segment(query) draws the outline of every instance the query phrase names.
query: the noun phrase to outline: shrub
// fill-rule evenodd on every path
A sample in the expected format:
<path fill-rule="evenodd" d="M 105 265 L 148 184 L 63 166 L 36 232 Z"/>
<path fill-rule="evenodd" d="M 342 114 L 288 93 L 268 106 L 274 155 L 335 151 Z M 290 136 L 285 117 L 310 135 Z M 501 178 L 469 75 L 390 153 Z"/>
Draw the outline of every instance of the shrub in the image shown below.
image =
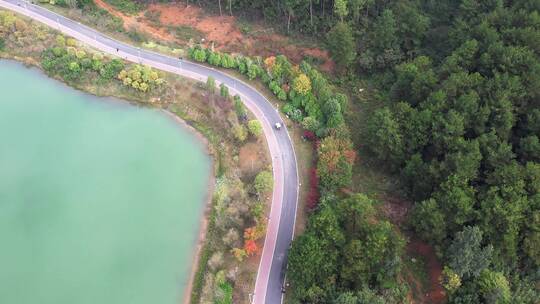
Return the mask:
<path fill-rule="evenodd" d="M 246 74 L 247 70 L 247 60 L 246 58 L 242 56 L 238 56 L 237 58 L 236 56 L 236 65 L 240 73 L 245 74 Z"/>
<path fill-rule="evenodd" d="M 75 54 L 78 59 L 82 59 L 86 57 L 86 52 L 83 50 L 77 50 Z"/>
<path fill-rule="evenodd" d="M 246 140 L 247 136 L 247 132 L 244 126 L 242 125 L 237 125 L 233 127 L 233 134 L 236 139 L 240 142 L 242 142 Z"/>
<path fill-rule="evenodd" d="M 220 66 L 221 64 L 221 56 L 219 53 L 215 52 L 210 52 L 207 58 L 207 62 L 212 65 L 216 66 Z"/>
<path fill-rule="evenodd" d="M 278 83 L 275 81 L 271 81 L 269 84 L 269 89 L 275 94 L 273 95 L 277 95 L 277 91 L 278 92 L 280 88 Z"/>
<path fill-rule="evenodd" d="M 256 78 L 260 73 L 260 67 L 255 64 L 250 64 L 247 69 L 247 73 L 248 79 L 252 80 Z"/>
<path fill-rule="evenodd" d="M 103 66 L 100 70 L 100 75 L 103 80 L 110 80 L 116 77 L 125 66 L 123 62 L 118 59 L 114 59 L 103 65 Z"/>
<path fill-rule="evenodd" d="M 76 80 L 76 79 L 80 78 L 81 74 L 81 68 L 78 62 L 74 61 L 73 61 L 68 64 L 69 73 L 68 73 L 65 78 L 68 78 L 72 80 Z"/>
<path fill-rule="evenodd" d="M 236 67 L 236 62 L 234 58 L 231 55 L 227 54 L 223 54 L 221 60 L 221 65 L 222 67 L 231 69 Z"/>
<path fill-rule="evenodd" d="M 241 100 L 240 96 L 236 95 L 235 95 L 233 99 L 234 99 L 234 105 L 235 111 L 239 119 L 242 120 L 246 118 L 247 116 L 247 111 L 242 101 Z"/>
<path fill-rule="evenodd" d="M 255 136 L 256 137 L 258 137 L 262 135 L 263 131 L 262 127 L 259 121 L 257 120 L 250 120 L 248 123 L 248 128 L 251 134 Z"/>
<path fill-rule="evenodd" d="M 287 100 L 287 96 L 286 92 L 282 89 L 278 92 L 277 97 L 278 99 L 282 101 L 286 101 Z"/>
<path fill-rule="evenodd" d="M 72 47 L 73 47 L 77 46 L 77 42 L 76 40 L 72 38 L 68 38 L 66 41 L 66 45 Z"/>
<path fill-rule="evenodd" d="M 52 48 L 52 50 L 53 54 L 57 57 L 61 57 L 67 53 L 65 48 L 60 47 L 56 47 Z"/>
<path fill-rule="evenodd" d="M 190 58 L 198 62 L 205 62 L 207 58 L 207 53 L 200 47 L 202 46 L 197 45 L 196 47 L 190 48 L 188 53 Z"/>
<path fill-rule="evenodd" d="M 5 47 L 5 40 L 2 38 L 0 38 L 0 51 L 3 51 Z"/>
<path fill-rule="evenodd" d="M 103 66 L 103 62 L 99 60 L 93 59 L 92 62 L 92 67 L 91 67 L 93 71 L 99 72 Z"/>
<path fill-rule="evenodd" d="M 443 270 L 441 279 L 441 283 L 448 293 L 452 294 L 453 293 L 461 286 L 461 279 L 458 274 L 457 274 L 450 268 L 446 266 L 445 266 Z"/>
<path fill-rule="evenodd" d="M 211 76 L 210 75 L 207 79 L 206 84 L 206 88 L 211 94 L 215 93 L 215 88 L 216 86 L 214 78 Z"/>
<path fill-rule="evenodd" d="M 214 304 L 232 304 L 233 302 L 233 288 L 230 283 L 226 282 L 222 282 L 224 283 L 219 284 L 216 293 L 214 301 Z"/>
<path fill-rule="evenodd" d="M 72 56 L 76 56 L 75 55 L 77 51 L 77 49 L 75 47 L 69 46 L 66 49 L 67 53 Z"/>
<path fill-rule="evenodd" d="M 208 261 L 208 265 L 211 271 L 215 271 L 219 269 L 223 264 L 224 261 L 222 252 L 218 251 L 213 254 L 212 255 Z"/>
<path fill-rule="evenodd" d="M 64 37 L 65 36 L 59 35 L 57 35 L 56 40 L 56 45 L 61 48 L 64 48 L 66 45 L 66 41 Z"/>
<path fill-rule="evenodd" d="M 267 170 L 266 170 L 259 172 L 255 179 L 254 184 L 255 189 L 259 196 L 269 192 L 273 189 L 273 177 L 271 172 Z"/>
<path fill-rule="evenodd" d="M 306 117 L 302 120 L 302 127 L 307 130 L 314 132 L 318 130 L 320 126 L 320 122 L 316 119 L 310 116 Z"/>
<path fill-rule="evenodd" d="M 237 245 L 240 239 L 240 238 L 239 234 L 237 230 L 233 228 L 230 228 L 223 238 L 224 245 L 231 246 L 231 247 Z"/>
<path fill-rule="evenodd" d="M 478 280 L 478 283 L 480 291 L 487 303 L 509 303 L 510 298 L 511 294 L 508 281 L 503 273 L 489 270 L 486 269 L 482 271 Z"/>
<path fill-rule="evenodd" d="M 296 122 L 300 122 L 303 118 L 303 114 L 301 110 L 299 109 L 293 109 L 293 110 L 289 115 L 289 116 L 292 120 Z"/>
<path fill-rule="evenodd" d="M 306 95 L 310 92 L 311 92 L 311 80 L 304 74 L 300 74 L 294 79 L 293 84 L 293 89 L 301 95 L 305 96 Z"/>
<path fill-rule="evenodd" d="M 81 60 L 81 66 L 85 69 L 91 69 L 92 67 L 92 60 L 88 58 L 85 58 Z"/>
<path fill-rule="evenodd" d="M 228 88 L 225 84 L 221 83 L 223 84 L 220 84 L 220 95 L 225 98 L 228 98 L 229 96 L 229 92 Z"/>
<path fill-rule="evenodd" d="M 148 39 L 146 35 L 135 28 L 130 28 L 126 33 L 130 39 L 136 42 L 143 43 L 141 42 L 146 42 Z"/>
<path fill-rule="evenodd" d="M 103 60 L 104 57 L 103 56 L 101 53 L 94 53 L 92 57 L 92 60 L 97 60 L 99 61 Z"/>

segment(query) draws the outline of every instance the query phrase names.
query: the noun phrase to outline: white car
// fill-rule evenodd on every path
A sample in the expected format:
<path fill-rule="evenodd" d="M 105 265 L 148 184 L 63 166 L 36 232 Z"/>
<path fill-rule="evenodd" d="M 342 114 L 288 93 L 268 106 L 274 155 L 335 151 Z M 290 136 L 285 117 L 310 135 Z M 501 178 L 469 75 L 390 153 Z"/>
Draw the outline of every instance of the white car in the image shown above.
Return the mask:
<path fill-rule="evenodd" d="M 277 122 L 274 126 L 276 130 L 280 130 L 282 126 L 281 123 Z"/>

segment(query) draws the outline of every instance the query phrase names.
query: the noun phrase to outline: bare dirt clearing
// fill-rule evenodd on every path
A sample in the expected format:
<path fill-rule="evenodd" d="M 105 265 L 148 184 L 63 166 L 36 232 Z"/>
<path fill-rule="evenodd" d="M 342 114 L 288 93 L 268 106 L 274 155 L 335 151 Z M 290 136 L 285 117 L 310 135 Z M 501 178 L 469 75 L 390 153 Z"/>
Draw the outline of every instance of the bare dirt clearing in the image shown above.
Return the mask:
<path fill-rule="evenodd" d="M 102 0 L 94 0 L 95 4 L 102 8 L 106 10 L 113 15 L 122 19 L 124 23 L 124 28 L 129 31 L 130 30 L 134 30 L 146 33 L 156 39 L 162 40 L 168 42 L 175 42 L 175 37 L 169 33 L 164 29 L 157 28 L 153 26 L 146 22 L 140 22 L 141 16 L 129 16 L 122 13 L 116 10 L 111 6 Z"/>
<path fill-rule="evenodd" d="M 213 44 L 216 49 L 228 52 L 239 52 L 246 55 L 267 57 L 282 54 L 290 58 L 293 62 L 298 63 L 306 57 L 319 64 L 321 69 L 327 72 L 333 72 L 334 64 L 330 58 L 328 52 L 316 47 L 307 47 L 294 44 L 288 37 L 274 33 L 273 28 L 267 28 L 257 25 L 249 26 L 249 30 L 241 30 L 235 17 L 226 15 L 222 16 L 205 15 L 202 9 L 193 5 L 187 6 L 183 3 L 151 4 L 137 15 L 133 16 L 126 15 L 101 0 L 94 0 L 97 5 L 123 20 L 126 30 L 136 30 L 148 35 L 157 40 L 185 45 L 189 42 L 189 38 L 197 38 L 195 42 L 199 42 L 199 38 L 204 38 L 204 44 L 209 47 Z M 201 32 L 202 37 L 192 32 Z M 187 31 L 187 35 L 183 35 L 182 31 Z"/>
<path fill-rule="evenodd" d="M 440 283 L 440 279 L 442 272 L 442 266 L 438 259 L 432 246 L 420 240 L 412 239 L 407 246 L 407 251 L 412 258 L 417 257 L 421 258 L 424 262 L 425 271 L 427 275 L 425 284 L 418 284 L 417 276 L 415 275 L 412 288 L 416 289 L 415 296 L 413 303 L 432 303 L 437 304 L 446 302 L 446 294 Z M 416 258 L 416 263 L 418 263 L 418 258 Z"/>

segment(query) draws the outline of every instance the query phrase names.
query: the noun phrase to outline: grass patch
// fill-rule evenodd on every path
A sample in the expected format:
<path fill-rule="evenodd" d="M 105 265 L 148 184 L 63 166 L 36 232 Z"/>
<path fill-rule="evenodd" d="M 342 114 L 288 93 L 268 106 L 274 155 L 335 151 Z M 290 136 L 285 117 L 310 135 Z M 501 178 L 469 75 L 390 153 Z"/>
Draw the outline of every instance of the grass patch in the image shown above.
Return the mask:
<path fill-rule="evenodd" d="M 137 43 L 141 43 L 145 42 L 149 40 L 147 35 L 142 32 L 141 32 L 135 28 L 130 28 L 126 33 L 129 38 L 130 39 L 135 42 Z"/>
<path fill-rule="evenodd" d="M 152 25 L 157 26 L 161 26 L 161 20 L 160 22 L 161 13 L 160 11 L 152 10 L 147 10 L 146 12 L 145 10 L 144 16 Z"/>
<path fill-rule="evenodd" d="M 205 37 L 203 33 L 194 28 L 189 26 L 182 25 L 180 26 L 168 26 L 167 28 L 168 32 L 174 35 L 176 39 L 182 40 L 184 41 L 188 41 L 191 39 L 196 42 L 200 41 L 200 40 Z"/>
<path fill-rule="evenodd" d="M 104 1 L 123 13 L 130 15 L 134 15 L 138 13 L 146 7 L 142 4 L 134 1 L 126 0 L 104 0 Z"/>
<path fill-rule="evenodd" d="M 324 60 L 318 57 L 310 56 L 311 55 L 308 55 L 304 56 L 303 60 L 307 62 L 313 66 L 319 66 L 323 64 L 324 62 Z"/>
<path fill-rule="evenodd" d="M 249 35 L 253 30 L 252 26 L 250 23 L 243 20 L 238 20 L 237 23 L 237 25 L 241 33 L 245 35 Z"/>

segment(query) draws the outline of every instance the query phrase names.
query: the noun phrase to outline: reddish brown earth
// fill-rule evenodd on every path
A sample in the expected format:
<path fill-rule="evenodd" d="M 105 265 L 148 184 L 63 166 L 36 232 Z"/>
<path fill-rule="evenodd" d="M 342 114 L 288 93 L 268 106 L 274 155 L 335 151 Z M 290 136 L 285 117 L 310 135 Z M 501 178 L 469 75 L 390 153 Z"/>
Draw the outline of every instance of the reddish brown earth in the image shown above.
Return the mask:
<path fill-rule="evenodd" d="M 320 68 L 325 71 L 330 72 L 334 71 L 334 64 L 327 51 L 314 47 L 301 47 L 295 44 L 285 36 L 273 33 L 273 29 L 266 29 L 261 26 L 254 26 L 247 35 L 240 31 L 235 17 L 226 15 L 221 16 L 205 15 L 202 9 L 193 5 L 187 6 L 183 3 L 153 4 L 148 5 L 147 11 L 160 12 L 159 22 L 160 26 L 145 17 L 145 10 L 134 16 L 126 15 L 116 10 L 102 0 L 94 0 L 97 5 L 123 20 L 126 29 L 132 28 L 145 33 L 157 40 L 182 44 L 188 43 L 177 38 L 166 30 L 166 26 L 188 26 L 202 33 L 205 38 L 204 45 L 209 46 L 213 45 L 216 49 L 228 52 L 238 52 L 246 55 L 266 57 L 282 54 L 288 57 L 292 62 L 299 63 L 306 56 L 314 57 L 321 63 Z"/>
<path fill-rule="evenodd" d="M 221 48 L 227 46 L 237 44 L 242 44 L 243 36 L 236 25 L 235 17 L 229 16 L 204 16 L 199 8 L 195 6 L 186 6 L 183 4 L 152 4 L 147 9 L 151 11 L 156 11 L 160 13 L 160 22 L 165 25 L 172 26 L 189 26 L 205 34 L 206 39 L 208 43 L 215 42 L 217 48 Z"/>
<path fill-rule="evenodd" d="M 446 302 L 446 295 L 445 291 L 441 285 L 440 280 L 442 273 L 442 266 L 438 259 L 432 246 L 420 240 L 414 239 L 407 244 L 407 252 L 412 256 L 421 256 L 425 259 L 427 272 L 429 283 L 429 289 L 424 291 L 421 295 L 417 295 L 417 298 L 412 301 L 415 303 L 432 303 L 437 304 Z"/>
<path fill-rule="evenodd" d="M 440 282 L 440 278 L 442 273 L 442 266 L 432 246 L 418 239 L 412 237 L 408 243 L 406 248 L 407 256 L 404 258 L 422 258 L 425 262 L 425 270 L 428 281 L 424 285 L 419 279 L 415 277 L 415 274 L 409 271 L 404 273 L 404 278 L 412 289 L 408 296 L 410 303 L 417 304 L 438 304 L 446 302 L 446 294 Z M 406 223 L 409 212 L 412 206 L 411 202 L 394 197 L 385 197 L 381 199 L 385 202 L 380 207 L 380 211 L 394 224 L 399 228 Z"/>
<path fill-rule="evenodd" d="M 121 12 L 117 11 L 111 6 L 102 0 L 94 0 L 95 4 L 106 10 L 115 16 L 121 18 L 124 23 L 124 28 L 127 30 L 134 29 L 138 31 L 141 31 L 152 36 L 153 38 L 169 42 L 175 42 L 175 37 L 169 33 L 165 29 L 161 29 L 154 27 L 147 22 L 140 22 L 141 16 L 143 15 L 142 13 L 138 16 L 130 16 L 126 15 Z"/>

